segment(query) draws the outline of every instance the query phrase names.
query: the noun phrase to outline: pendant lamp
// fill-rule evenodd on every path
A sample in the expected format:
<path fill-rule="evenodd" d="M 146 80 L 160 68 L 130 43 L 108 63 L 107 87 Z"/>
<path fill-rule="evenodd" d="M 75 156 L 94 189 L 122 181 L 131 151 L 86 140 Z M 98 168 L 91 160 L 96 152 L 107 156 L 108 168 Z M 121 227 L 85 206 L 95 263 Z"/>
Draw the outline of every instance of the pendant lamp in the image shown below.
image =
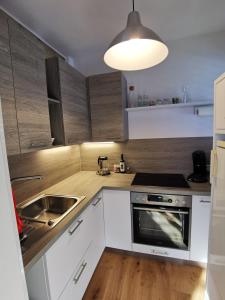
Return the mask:
<path fill-rule="evenodd" d="M 140 70 L 152 67 L 162 62 L 168 55 L 168 47 L 155 32 L 148 28 L 143 26 L 141 22 L 139 12 L 135 11 L 134 6 L 134 0 L 132 0 L 133 6 L 133 10 L 129 13 L 126 28 L 117 35 L 113 40 L 104 55 L 104 60 L 106 64 L 112 68 L 123 71 L 129 71 Z"/>

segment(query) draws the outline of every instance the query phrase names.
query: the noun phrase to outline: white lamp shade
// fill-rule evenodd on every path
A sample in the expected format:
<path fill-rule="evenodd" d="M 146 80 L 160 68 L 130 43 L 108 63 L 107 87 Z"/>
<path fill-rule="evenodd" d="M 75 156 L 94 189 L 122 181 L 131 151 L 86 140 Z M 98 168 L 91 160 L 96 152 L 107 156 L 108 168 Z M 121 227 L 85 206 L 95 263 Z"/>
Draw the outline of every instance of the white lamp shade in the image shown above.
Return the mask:
<path fill-rule="evenodd" d="M 106 64 L 112 68 L 120 70 L 125 71 L 139 70 L 149 68 L 162 62 L 168 55 L 168 48 L 156 34 L 151 30 L 143 26 L 140 21 L 140 17 L 138 12 L 134 11 L 129 14 L 128 19 L 127 26 L 112 42 L 109 47 L 104 56 L 104 60 Z"/>

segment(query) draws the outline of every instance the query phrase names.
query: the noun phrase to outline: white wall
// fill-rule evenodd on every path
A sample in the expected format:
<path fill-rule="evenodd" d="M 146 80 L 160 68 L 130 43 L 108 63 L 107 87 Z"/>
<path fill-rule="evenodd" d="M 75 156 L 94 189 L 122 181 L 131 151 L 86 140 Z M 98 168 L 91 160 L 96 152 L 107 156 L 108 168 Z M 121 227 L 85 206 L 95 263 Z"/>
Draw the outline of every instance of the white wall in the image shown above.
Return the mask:
<path fill-rule="evenodd" d="M 157 109 L 140 111 L 134 112 L 130 111 L 128 115 L 129 129 L 129 139 L 135 139 L 168 138 L 191 137 L 203 137 L 212 136 L 212 123 L 213 125 L 212 117 L 208 116 L 200 117 L 194 114 L 194 107 L 180 108 L 174 108 L 165 108 Z"/>
<path fill-rule="evenodd" d="M 140 93 L 147 92 L 151 97 L 160 98 L 182 96 L 182 86 L 187 86 L 189 91 L 190 97 L 192 101 L 212 100 L 213 88 L 213 82 L 219 75 L 225 71 L 225 31 L 212 33 L 185 38 L 167 42 L 169 49 L 169 56 L 164 62 L 152 68 L 143 71 L 125 72 L 128 83 L 136 86 L 136 91 Z M 103 61 L 104 50 L 100 49 L 91 49 L 91 51 L 84 51 L 77 61 L 77 65 L 84 74 L 89 75 L 113 71 L 106 66 Z"/>
<path fill-rule="evenodd" d="M 154 98 L 162 98 L 182 96 L 182 87 L 187 86 L 191 101 L 208 101 L 212 100 L 213 94 L 213 82 L 219 75 L 225 71 L 225 32 L 220 32 L 218 33 L 214 33 L 176 40 L 168 43 L 169 51 L 169 57 L 162 63 L 152 68 L 146 70 L 135 72 L 127 72 L 125 73 L 128 83 L 136 86 L 136 93 L 146 93 Z"/>

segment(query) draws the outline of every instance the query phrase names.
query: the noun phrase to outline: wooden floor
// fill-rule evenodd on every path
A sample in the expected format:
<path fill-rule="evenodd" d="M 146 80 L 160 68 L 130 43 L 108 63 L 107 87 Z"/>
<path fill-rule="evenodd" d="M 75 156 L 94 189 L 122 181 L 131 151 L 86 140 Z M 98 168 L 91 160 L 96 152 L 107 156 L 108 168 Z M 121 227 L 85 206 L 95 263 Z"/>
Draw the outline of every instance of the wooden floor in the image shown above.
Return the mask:
<path fill-rule="evenodd" d="M 104 252 L 83 298 L 83 300 L 190 300 L 203 300 L 206 271 L 200 267 L 177 263 L 157 260 L 144 256 L 135 256 L 117 252 L 108 249 Z"/>

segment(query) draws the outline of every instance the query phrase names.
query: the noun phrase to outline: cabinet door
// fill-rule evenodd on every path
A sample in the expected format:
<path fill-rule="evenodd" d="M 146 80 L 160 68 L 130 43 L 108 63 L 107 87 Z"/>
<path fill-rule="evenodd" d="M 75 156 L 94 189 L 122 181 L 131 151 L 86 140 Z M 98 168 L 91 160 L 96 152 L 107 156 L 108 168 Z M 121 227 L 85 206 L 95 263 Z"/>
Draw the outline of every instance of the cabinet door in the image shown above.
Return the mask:
<path fill-rule="evenodd" d="M 26 277 L 26 282 L 28 290 L 29 298 L 29 299 L 36 300 L 50 300 L 48 282 L 48 280 L 45 266 L 45 262 L 44 257 L 41 257 L 29 271 L 25 273 Z"/>
<path fill-rule="evenodd" d="M 66 144 L 72 144 L 85 142 L 90 140 L 90 122 L 89 109 L 87 97 L 86 80 L 84 76 L 65 62 L 59 58 L 60 86 L 61 84 L 61 98 L 63 110 L 63 117 L 65 134 Z"/>
<path fill-rule="evenodd" d="M 215 98 L 214 102 L 215 108 L 215 128 L 216 132 L 220 133 L 225 133 L 225 75 L 223 75 L 217 80 L 216 81 L 214 87 Z"/>
<path fill-rule="evenodd" d="M 211 209 L 211 201 L 210 197 L 206 196 L 193 196 L 192 201 L 192 220 L 191 239 L 190 260 L 202 262 L 207 264 L 208 256 L 208 244 L 209 232 L 209 228 Z"/>
<path fill-rule="evenodd" d="M 20 152 L 18 131 L 17 122 L 16 108 L 14 95 L 13 80 L 12 67 L 11 60 L 9 43 L 8 24 L 8 17 L 0 10 L 0 93 L 2 109 L 5 133 L 7 152 L 8 155 L 18 154 Z"/>
<path fill-rule="evenodd" d="M 93 241 L 96 247 L 96 250 L 98 254 L 96 254 L 99 260 L 105 247 L 105 238 L 104 225 L 103 206 L 103 200 L 102 193 L 99 193 L 94 199 L 90 205 L 91 224 L 93 224 L 91 226 Z"/>
<path fill-rule="evenodd" d="M 92 137 L 93 141 L 123 141 L 127 139 L 127 113 L 125 112 L 126 100 L 126 82 L 123 77 L 121 72 L 114 72 L 114 73 L 91 76 L 88 80 L 89 91 L 90 105 L 91 117 Z"/>
<path fill-rule="evenodd" d="M 45 49 L 44 44 L 24 28 L 11 19 L 9 21 L 9 27 L 10 45 L 12 61 L 14 84 L 17 114 L 19 134 L 21 151 L 22 153 L 44 148 L 50 146 L 51 142 L 50 124 L 49 117 L 47 93 L 45 65 Z"/>
<path fill-rule="evenodd" d="M 126 250 L 131 250 L 131 219 L 130 196 L 130 192 L 127 191 L 103 190 L 104 208 L 105 233 L 106 241 L 106 246 Z"/>
<path fill-rule="evenodd" d="M 74 274 L 73 274 L 63 292 L 59 299 L 62 300 L 81 300 L 84 294 L 90 280 L 97 264 L 98 260 L 98 253 L 96 250 L 96 245 L 92 242 L 84 256 L 75 270 Z"/>
<path fill-rule="evenodd" d="M 46 259 L 46 264 L 48 276 L 49 287 L 50 291 L 51 299 L 57 299 L 77 266 L 91 242 L 92 237 L 90 233 L 90 219 L 91 217 L 89 208 L 87 208 L 77 219 L 70 227 L 55 243 L 49 250 L 45 255 Z"/>

